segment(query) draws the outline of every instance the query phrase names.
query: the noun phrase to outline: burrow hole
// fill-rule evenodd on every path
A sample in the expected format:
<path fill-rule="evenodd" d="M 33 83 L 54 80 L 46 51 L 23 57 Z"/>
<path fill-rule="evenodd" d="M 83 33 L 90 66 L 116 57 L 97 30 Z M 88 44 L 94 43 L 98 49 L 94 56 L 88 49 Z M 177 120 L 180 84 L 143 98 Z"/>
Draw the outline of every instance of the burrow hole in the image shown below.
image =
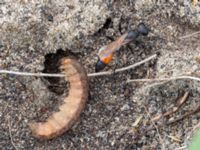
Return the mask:
<path fill-rule="evenodd" d="M 74 54 L 70 52 L 62 50 L 63 49 L 59 49 L 55 52 L 57 53 L 50 53 L 45 56 L 44 67 L 43 73 L 61 73 L 60 69 L 59 68 L 61 64 L 60 65 L 60 60 L 65 57 L 72 56 L 74 57 Z M 64 78 L 56 77 L 44 77 L 44 81 L 50 91 L 58 95 L 61 95 L 67 92 L 66 89 L 68 89 L 69 84 Z"/>

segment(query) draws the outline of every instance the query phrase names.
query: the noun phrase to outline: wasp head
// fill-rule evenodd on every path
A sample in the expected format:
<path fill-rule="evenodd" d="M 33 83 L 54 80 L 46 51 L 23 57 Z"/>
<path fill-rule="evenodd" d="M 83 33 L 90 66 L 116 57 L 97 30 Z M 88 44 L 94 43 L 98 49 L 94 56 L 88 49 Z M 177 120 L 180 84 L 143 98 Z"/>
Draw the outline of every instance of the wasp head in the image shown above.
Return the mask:
<path fill-rule="evenodd" d="M 137 28 L 138 32 L 143 35 L 145 36 L 148 35 L 148 34 L 150 30 L 144 23 L 140 23 Z"/>

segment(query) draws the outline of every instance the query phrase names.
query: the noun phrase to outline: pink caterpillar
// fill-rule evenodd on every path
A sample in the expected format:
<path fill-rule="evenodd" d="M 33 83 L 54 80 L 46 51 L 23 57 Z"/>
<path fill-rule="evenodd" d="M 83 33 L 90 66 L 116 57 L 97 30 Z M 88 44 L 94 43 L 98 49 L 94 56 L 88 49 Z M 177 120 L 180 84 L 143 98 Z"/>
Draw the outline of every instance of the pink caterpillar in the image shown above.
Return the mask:
<path fill-rule="evenodd" d="M 70 129 L 72 125 L 76 122 L 84 108 L 86 102 L 88 97 L 88 90 L 89 90 L 87 74 L 85 70 L 81 64 L 77 61 L 74 59 L 69 58 L 66 58 L 62 59 L 60 68 L 66 76 L 66 80 L 69 81 L 70 85 L 69 92 L 68 96 L 64 98 L 64 104 L 59 107 L 59 112 L 52 113 L 54 114 L 48 118 L 46 122 L 34 122 L 29 124 L 29 126 L 32 132 L 34 137 L 44 139 L 51 139 L 58 136 L 62 134 L 66 131 Z"/>

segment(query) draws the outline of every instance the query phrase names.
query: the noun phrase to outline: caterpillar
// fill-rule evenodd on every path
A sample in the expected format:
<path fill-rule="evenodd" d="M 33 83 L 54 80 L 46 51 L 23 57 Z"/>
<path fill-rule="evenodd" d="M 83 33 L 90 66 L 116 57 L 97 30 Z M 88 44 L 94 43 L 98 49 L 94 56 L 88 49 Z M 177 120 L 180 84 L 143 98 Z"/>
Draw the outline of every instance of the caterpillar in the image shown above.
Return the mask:
<path fill-rule="evenodd" d="M 62 134 L 71 128 L 74 123 L 76 122 L 84 108 L 86 102 L 88 98 L 88 92 L 89 88 L 87 74 L 84 68 L 77 60 L 70 58 L 62 58 L 61 63 L 60 69 L 65 75 L 65 80 L 68 80 L 70 85 L 68 95 L 64 100 L 64 104 L 63 104 L 59 107 L 59 111 L 54 113 L 48 118 L 46 122 L 35 122 L 29 123 L 29 126 L 31 130 L 34 137 L 41 139 L 51 139 L 58 136 Z"/>

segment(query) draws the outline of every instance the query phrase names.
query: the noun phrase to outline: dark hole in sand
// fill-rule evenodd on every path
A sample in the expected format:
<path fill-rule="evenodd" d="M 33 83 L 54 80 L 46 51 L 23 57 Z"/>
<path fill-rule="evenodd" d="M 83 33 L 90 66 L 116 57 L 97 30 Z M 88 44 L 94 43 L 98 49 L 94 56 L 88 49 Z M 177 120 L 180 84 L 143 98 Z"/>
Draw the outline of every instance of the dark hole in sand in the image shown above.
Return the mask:
<path fill-rule="evenodd" d="M 65 57 L 73 56 L 74 58 L 74 54 L 68 51 L 65 51 L 61 49 L 58 49 L 56 53 L 50 53 L 45 56 L 44 67 L 43 73 L 59 73 L 61 72 L 59 68 L 61 64 L 60 65 L 60 60 Z M 61 95 L 65 93 L 67 89 L 68 85 L 67 81 L 63 78 L 55 77 L 44 77 L 44 82 L 46 79 L 47 86 L 50 91 L 58 95 Z"/>
<path fill-rule="evenodd" d="M 95 33 L 98 34 L 104 31 L 104 30 L 109 28 L 113 26 L 113 22 L 111 18 L 107 18 L 105 22 L 101 28 Z"/>
<path fill-rule="evenodd" d="M 48 117 L 52 115 L 53 112 L 58 112 L 59 110 L 59 106 L 63 104 L 63 99 L 68 95 L 69 87 L 69 82 L 64 79 L 65 78 L 55 77 L 44 77 L 42 80 L 50 92 L 52 92 L 52 93 L 47 102 L 43 102 L 46 104 L 42 106 L 38 106 L 38 112 L 36 117 L 37 119 L 35 120 L 39 121 L 44 122 Z M 59 49 L 55 52 L 57 53 L 50 53 L 45 56 L 44 67 L 43 73 L 61 73 L 60 69 L 59 68 L 61 64 L 61 59 L 65 57 L 74 57 L 74 54 L 68 51 L 65 51 L 61 49 Z"/>

